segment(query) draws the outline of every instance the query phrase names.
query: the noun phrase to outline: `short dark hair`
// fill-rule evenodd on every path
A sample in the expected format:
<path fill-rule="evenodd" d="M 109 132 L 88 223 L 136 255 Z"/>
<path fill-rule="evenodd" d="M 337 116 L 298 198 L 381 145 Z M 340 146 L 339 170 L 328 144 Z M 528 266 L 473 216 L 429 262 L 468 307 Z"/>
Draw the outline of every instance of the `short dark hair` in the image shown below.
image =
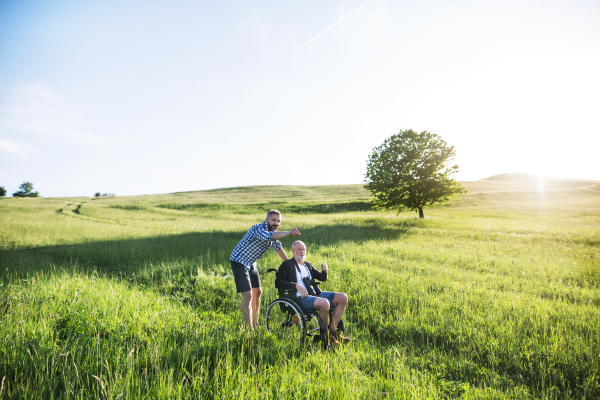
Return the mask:
<path fill-rule="evenodd" d="M 272 209 L 274 210 L 270 210 L 267 214 L 267 220 L 274 214 L 276 214 L 280 216 L 281 218 L 281 212 L 277 211 L 279 210 Z"/>

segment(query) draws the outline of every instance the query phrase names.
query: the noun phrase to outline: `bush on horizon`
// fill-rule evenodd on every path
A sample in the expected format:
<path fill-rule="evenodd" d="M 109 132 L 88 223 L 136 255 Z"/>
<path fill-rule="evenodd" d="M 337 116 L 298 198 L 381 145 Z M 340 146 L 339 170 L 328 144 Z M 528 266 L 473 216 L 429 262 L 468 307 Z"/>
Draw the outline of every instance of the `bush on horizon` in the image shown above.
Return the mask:
<path fill-rule="evenodd" d="M 35 191 L 34 193 L 33 188 L 33 184 L 30 182 L 23 182 L 19 187 L 20 190 L 14 193 L 13 192 L 13 197 L 39 197 L 39 192 Z"/>

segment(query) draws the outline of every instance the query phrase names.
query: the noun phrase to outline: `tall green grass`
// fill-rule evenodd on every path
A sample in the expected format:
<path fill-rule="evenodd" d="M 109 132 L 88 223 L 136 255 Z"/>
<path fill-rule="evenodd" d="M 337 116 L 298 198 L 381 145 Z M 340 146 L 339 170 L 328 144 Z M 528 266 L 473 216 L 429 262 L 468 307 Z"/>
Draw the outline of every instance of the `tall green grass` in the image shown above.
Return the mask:
<path fill-rule="evenodd" d="M 254 187 L 150 196 L 98 198 L 0 199 L 0 379 L 4 378 L 0 398 L 543 398 L 600 398 L 600 277 L 599 273 L 600 191 L 597 183 L 561 185 L 542 192 L 503 182 L 472 183 L 472 194 L 450 205 L 427 210 L 425 221 L 412 214 L 369 209 L 367 195 L 360 185 L 313 187 Z M 322 289 L 346 292 L 351 300 L 344 319 L 353 342 L 335 351 L 324 352 L 317 347 L 279 344 L 261 328 L 252 333 L 244 328 L 229 264 L 230 252 L 250 226 L 261 221 L 269 208 L 283 210 L 283 230 L 299 225 L 312 262 L 328 262 L 331 272 Z M 281 263 L 275 252 L 268 252 L 260 261 L 264 305 L 275 298 L 274 277 L 265 270 Z M 293 238 L 282 239 L 288 255 Z"/>

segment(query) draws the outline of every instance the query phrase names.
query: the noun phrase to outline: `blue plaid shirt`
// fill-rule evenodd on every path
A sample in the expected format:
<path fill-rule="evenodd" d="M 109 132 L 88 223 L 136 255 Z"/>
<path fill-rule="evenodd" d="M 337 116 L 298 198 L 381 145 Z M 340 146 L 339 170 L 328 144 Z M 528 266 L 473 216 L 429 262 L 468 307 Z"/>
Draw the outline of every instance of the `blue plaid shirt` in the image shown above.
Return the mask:
<path fill-rule="evenodd" d="M 265 221 L 251 227 L 251 228 L 242 239 L 235 248 L 229 260 L 238 262 L 248 267 L 254 265 L 263 254 L 271 247 L 277 252 L 282 246 L 280 242 L 272 238 L 274 231 L 269 232 L 266 221 Z"/>

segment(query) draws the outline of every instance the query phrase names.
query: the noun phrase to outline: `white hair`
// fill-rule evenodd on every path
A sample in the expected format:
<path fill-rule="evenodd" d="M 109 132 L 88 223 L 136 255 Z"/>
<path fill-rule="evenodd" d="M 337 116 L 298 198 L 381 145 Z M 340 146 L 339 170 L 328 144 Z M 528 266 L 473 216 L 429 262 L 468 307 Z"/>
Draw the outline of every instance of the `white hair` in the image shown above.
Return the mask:
<path fill-rule="evenodd" d="M 292 245 L 292 251 L 293 251 L 298 243 L 300 243 L 305 244 L 302 241 L 299 240 L 295 241 Z"/>

